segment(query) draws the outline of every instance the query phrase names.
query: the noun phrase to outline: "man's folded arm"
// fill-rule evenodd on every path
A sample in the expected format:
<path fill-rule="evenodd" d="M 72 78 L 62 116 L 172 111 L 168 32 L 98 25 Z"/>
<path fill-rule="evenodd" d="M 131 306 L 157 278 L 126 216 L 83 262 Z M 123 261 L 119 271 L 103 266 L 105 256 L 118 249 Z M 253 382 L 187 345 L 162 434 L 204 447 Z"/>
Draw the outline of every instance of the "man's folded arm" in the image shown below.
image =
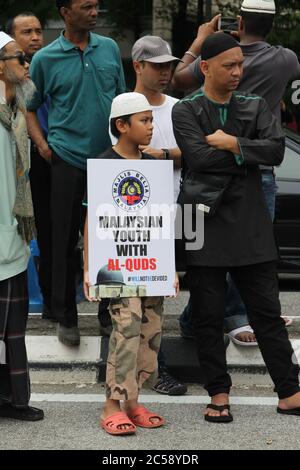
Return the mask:
<path fill-rule="evenodd" d="M 238 137 L 238 141 L 240 148 L 242 157 L 245 164 L 257 164 L 269 166 L 275 166 L 280 165 L 284 157 L 285 143 L 285 137 L 278 121 L 271 112 L 265 100 L 261 99 L 259 106 L 259 112 L 257 118 L 257 136 L 253 139 L 242 137 Z"/>
<path fill-rule="evenodd" d="M 205 135 L 199 124 L 197 117 L 192 108 L 186 103 L 179 103 L 173 107 L 172 116 L 174 133 L 177 143 L 188 166 L 193 172 L 203 172 L 240 174 L 242 170 L 237 164 L 233 153 L 228 151 L 215 149 L 206 142 Z"/>

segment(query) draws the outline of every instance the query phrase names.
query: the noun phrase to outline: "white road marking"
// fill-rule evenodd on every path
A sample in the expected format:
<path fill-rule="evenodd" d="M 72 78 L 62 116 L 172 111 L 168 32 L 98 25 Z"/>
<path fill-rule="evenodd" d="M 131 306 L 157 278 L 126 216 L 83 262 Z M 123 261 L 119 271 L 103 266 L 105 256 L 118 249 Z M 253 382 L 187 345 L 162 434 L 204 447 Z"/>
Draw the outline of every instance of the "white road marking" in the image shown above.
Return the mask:
<path fill-rule="evenodd" d="M 31 396 L 31 402 L 59 402 L 82 403 L 104 403 L 106 398 L 104 394 L 53 394 L 33 393 Z M 176 404 L 205 404 L 209 403 L 209 397 L 205 396 L 188 395 L 182 396 L 154 395 L 144 395 L 140 394 L 140 399 L 142 403 L 153 403 Z M 276 397 L 244 396 L 232 396 L 229 402 L 233 405 L 270 406 L 277 405 L 278 400 Z"/>

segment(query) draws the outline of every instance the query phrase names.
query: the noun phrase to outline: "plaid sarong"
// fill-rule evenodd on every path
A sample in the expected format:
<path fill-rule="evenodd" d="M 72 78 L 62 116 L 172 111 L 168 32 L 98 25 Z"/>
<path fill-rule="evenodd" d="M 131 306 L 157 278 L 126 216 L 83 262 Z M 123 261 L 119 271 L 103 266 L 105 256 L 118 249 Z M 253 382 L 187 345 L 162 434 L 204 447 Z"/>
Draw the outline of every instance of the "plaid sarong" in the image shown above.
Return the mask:
<path fill-rule="evenodd" d="M 28 405 L 30 398 L 30 386 L 27 357 L 25 342 L 25 333 L 28 314 L 27 274 L 26 271 L 18 275 L 0 282 L 0 339 L 4 341 L 6 352 L 6 364 L 0 364 L 0 400 L 11 403 L 13 406 L 22 408 Z"/>

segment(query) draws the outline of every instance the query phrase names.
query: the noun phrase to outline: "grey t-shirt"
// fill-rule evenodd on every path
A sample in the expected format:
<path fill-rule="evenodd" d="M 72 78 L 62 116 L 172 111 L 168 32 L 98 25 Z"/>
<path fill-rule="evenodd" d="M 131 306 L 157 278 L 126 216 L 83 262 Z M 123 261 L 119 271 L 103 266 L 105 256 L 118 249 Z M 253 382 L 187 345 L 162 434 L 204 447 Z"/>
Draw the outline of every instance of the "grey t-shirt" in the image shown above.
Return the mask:
<path fill-rule="evenodd" d="M 268 104 L 272 112 L 281 123 L 280 102 L 287 86 L 290 81 L 300 77 L 300 65 L 297 56 L 292 50 L 284 48 L 280 46 L 272 46 L 265 41 L 260 41 L 245 45 L 240 45 L 245 58 L 244 65 L 244 73 L 238 89 L 241 91 L 246 91 L 255 94 L 264 98 Z M 188 66 L 190 70 L 199 81 L 199 85 L 203 84 L 204 79 L 199 66 L 201 56 Z"/>

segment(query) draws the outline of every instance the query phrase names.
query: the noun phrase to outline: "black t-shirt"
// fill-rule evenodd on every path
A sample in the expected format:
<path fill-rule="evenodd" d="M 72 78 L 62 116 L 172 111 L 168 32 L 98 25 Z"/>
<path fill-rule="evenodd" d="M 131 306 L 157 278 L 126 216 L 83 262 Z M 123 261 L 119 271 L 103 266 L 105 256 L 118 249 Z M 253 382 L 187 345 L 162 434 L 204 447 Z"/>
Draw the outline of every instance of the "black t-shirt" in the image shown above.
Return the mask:
<path fill-rule="evenodd" d="M 111 146 L 109 149 L 108 149 L 97 157 L 95 158 L 102 159 L 122 159 L 126 160 L 126 158 L 117 153 Z M 142 160 L 155 160 L 155 157 L 145 153 L 142 153 L 141 161 Z M 88 206 L 87 199 L 87 194 L 86 194 L 82 202 L 83 206 Z"/>
<path fill-rule="evenodd" d="M 109 149 L 108 149 L 97 157 L 97 158 L 102 159 L 122 159 L 126 160 L 126 158 L 121 156 L 120 154 L 115 151 L 111 146 Z M 145 153 L 142 153 L 141 161 L 142 160 L 155 160 L 155 157 Z"/>

